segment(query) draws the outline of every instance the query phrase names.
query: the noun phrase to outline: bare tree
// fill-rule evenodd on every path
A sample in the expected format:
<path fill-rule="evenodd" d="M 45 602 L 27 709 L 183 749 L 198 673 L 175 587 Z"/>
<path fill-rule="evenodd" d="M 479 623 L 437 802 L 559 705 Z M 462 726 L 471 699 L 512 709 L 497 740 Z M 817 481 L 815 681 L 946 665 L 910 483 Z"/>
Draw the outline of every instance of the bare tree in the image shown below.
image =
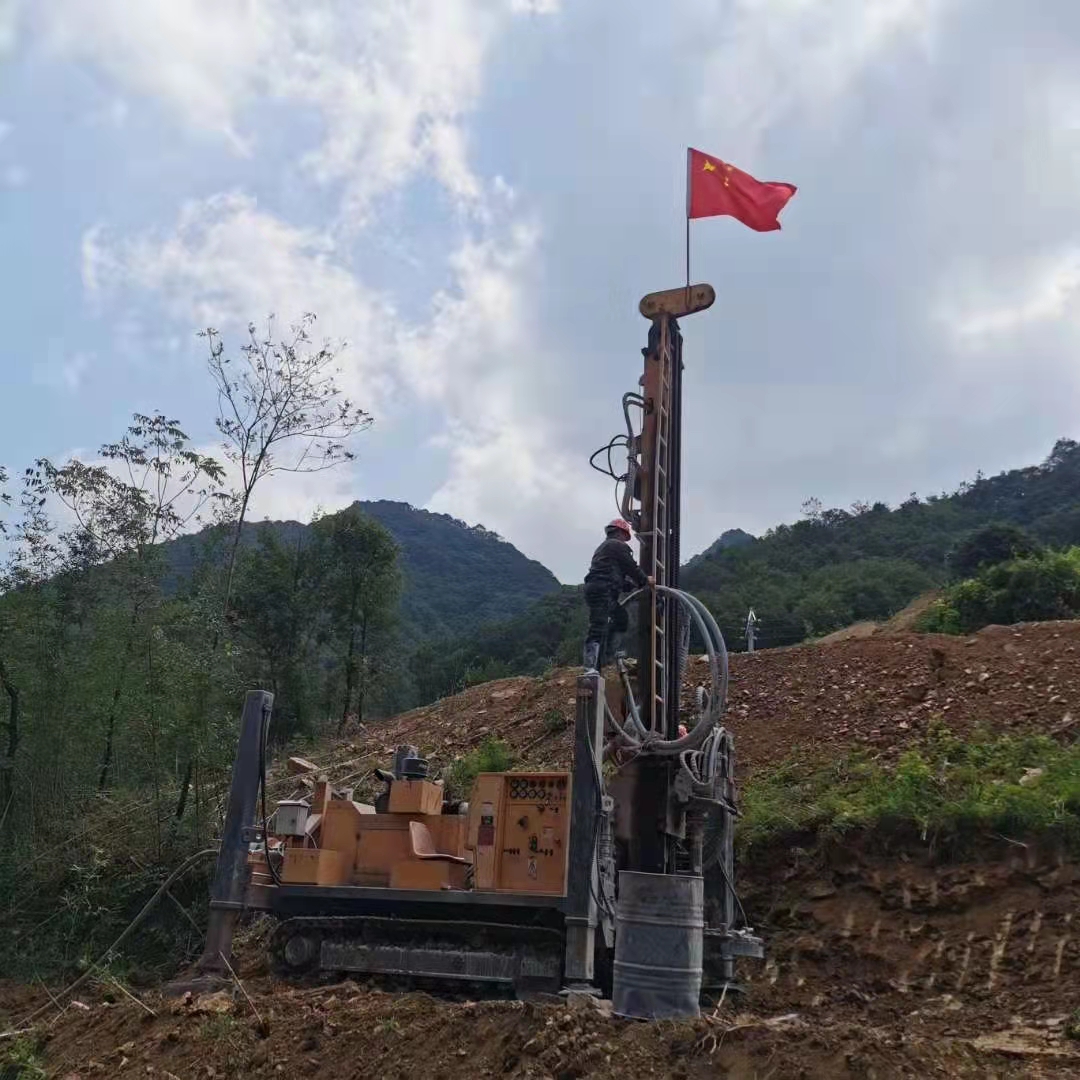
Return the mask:
<path fill-rule="evenodd" d="M 11 496 L 3 490 L 3 485 L 7 483 L 8 477 L 7 471 L 4 466 L 0 465 L 0 505 L 5 506 L 9 506 L 11 502 Z M 0 537 L 6 534 L 6 522 L 0 517 Z"/>
<path fill-rule="evenodd" d="M 276 335 L 274 316 L 269 317 L 264 334 L 253 323 L 248 326 L 248 339 L 235 358 L 227 354 L 219 332 L 211 327 L 201 333 L 209 343 L 208 367 L 218 392 L 219 414 L 215 424 L 223 437 L 225 455 L 238 471 L 240 481 L 221 608 L 224 621 L 230 613 L 238 550 L 253 493 L 261 480 L 277 472 L 318 472 L 354 458 L 346 444 L 351 436 L 373 423 L 370 415 L 347 398 L 338 383 L 337 352 L 327 343 L 314 347 L 309 332 L 316 318 L 309 312 L 283 336 Z M 189 758 L 181 781 L 175 813 L 178 822 L 184 815 L 195 763 Z M 216 652 L 219 636 L 215 633 L 210 652 Z"/>
<path fill-rule="evenodd" d="M 337 353 L 326 343 L 315 349 L 308 333 L 316 318 L 308 312 L 283 338 L 276 338 L 274 317 L 269 317 L 265 334 L 261 335 L 254 324 L 248 326 L 248 339 L 236 359 L 227 355 L 219 333 L 212 328 L 202 332 L 211 345 L 208 366 L 218 391 L 219 413 L 216 424 L 223 437 L 226 456 L 239 471 L 238 509 L 227 565 L 223 610 L 228 614 L 236 563 L 236 556 L 252 495 L 260 480 L 276 472 L 314 472 L 328 469 L 355 457 L 345 446 L 349 437 L 372 424 L 372 417 L 346 397 L 338 384 Z"/>

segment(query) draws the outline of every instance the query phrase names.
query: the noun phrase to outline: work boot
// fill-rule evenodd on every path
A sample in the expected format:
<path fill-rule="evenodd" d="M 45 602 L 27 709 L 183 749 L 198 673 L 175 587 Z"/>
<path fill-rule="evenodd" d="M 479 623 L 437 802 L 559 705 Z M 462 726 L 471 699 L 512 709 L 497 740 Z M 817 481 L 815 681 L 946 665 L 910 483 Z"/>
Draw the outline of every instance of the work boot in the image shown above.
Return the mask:
<path fill-rule="evenodd" d="M 596 674 L 598 670 L 599 654 L 600 646 L 599 642 L 590 641 L 586 643 L 584 650 L 584 666 L 586 675 Z"/>

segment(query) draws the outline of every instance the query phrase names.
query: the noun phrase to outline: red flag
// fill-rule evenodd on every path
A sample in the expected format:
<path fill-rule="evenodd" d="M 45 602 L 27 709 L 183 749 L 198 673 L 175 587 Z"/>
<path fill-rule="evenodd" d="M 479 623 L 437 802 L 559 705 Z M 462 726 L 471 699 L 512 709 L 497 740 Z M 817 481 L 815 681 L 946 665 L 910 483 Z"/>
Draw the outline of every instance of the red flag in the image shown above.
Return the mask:
<path fill-rule="evenodd" d="M 732 216 L 756 231 L 773 231 L 781 228 L 778 218 L 779 213 L 796 192 L 796 187 L 788 183 L 759 181 L 731 165 L 694 149 L 688 149 L 687 219 L 721 215 Z"/>

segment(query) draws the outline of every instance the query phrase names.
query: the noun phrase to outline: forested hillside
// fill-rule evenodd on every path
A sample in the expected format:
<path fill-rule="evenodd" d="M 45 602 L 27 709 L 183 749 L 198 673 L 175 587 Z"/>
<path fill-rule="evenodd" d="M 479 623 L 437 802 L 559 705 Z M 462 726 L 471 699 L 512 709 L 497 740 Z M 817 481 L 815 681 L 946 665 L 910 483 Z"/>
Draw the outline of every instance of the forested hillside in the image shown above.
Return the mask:
<path fill-rule="evenodd" d="M 559 589 L 557 578 L 539 562 L 527 558 L 512 545 L 481 525 L 471 526 L 449 515 L 434 513 L 399 501 L 358 501 L 349 508 L 382 524 L 398 546 L 402 582 L 400 617 L 402 631 L 409 640 L 464 635 L 485 624 L 513 616 L 534 601 Z M 163 547 L 172 589 L 181 589 L 192 578 L 207 553 L 216 550 L 223 554 L 218 538 L 228 527 L 217 526 L 175 539 Z M 260 534 L 270 530 L 285 546 L 303 543 L 310 526 L 294 521 L 271 521 L 245 525 L 241 545 L 250 549 Z"/>
<path fill-rule="evenodd" d="M 725 628 L 738 629 L 751 606 L 761 621 L 760 638 L 767 644 L 787 644 L 866 619 L 881 619 L 897 611 L 924 589 L 944 584 L 950 577 L 949 553 L 971 532 L 993 522 L 1015 524 L 1045 544 L 1061 548 L 1080 541 L 1080 445 L 1071 440 L 1059 439 L 1044 463 L 962 483 L 955 492 L 921 499 L 914 493 L 895 509 L 880 503 L 858 503 L 847 509 L 824 509 L 815 499 L 806 502 L 802 521 L 774 528 L 756 542 L 713 553 L 687 567 L 681 583 L 708 603 Z"/>
<path fill-rule="evenodd" d="M 1042 464 L 962 483 L 955 492 L 921 498 L 913 494 L 895 509 L 879 502 L 825 510 L 815 498 L 806 501 L 803 518 L 791 525 L 779 525 L 757 539 L 740 529 L 730 530 L 683 567 L 680 584 L 709 604 L 732 649 L 741 649 L 747 613 L 752 607 L 757 617 L 758 647 L 789 645 L 862 621 L 888 618 L 921 593 L 968 574 L 966 568 L 953 566 L 952 553 L 971 533 L 994 522 L 1015 525 L 1046 546 L 1060 549 L 1080 542 L 1080 444 L 1062 438 Z M 509 674 L 537 674 L 545 664 L 575 662 L 584 626 L 584 605 L 578 590 L 566 588 L 499 626 L 490 626 L 466 639 L 449 642 L 435 652 L 439 667 L 429 671 L 431 682 L 446 691 L 466 683 Z"/>

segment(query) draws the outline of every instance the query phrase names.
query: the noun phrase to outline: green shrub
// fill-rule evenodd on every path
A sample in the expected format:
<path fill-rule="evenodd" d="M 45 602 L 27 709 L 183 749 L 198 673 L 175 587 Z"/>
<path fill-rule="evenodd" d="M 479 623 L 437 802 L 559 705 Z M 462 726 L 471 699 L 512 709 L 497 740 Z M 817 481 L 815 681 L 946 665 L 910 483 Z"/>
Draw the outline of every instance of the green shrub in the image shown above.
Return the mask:
<path fill-rule="evenodd" d="M 1054 832 L 1073 844 L 1080 844 L 1080 746 L 1062 747 L 1047 737 L 982 736 L 962 741 L 946 731 L 935 731 L 924 746 L 907 751 L 892 768 L 856 755 L 837 762 L 789 762 L 753 775 L 745 787 L 737 838 L 742 849 L 798 832 L 840 832 L 854 828 L 914 829 L 923 837 L 956 837 L 980 831 L 1020 834 Z"/>
<path fill-rule="evenodd" d="M 986 568 L 1019 558 L 1041 554 L 1042 547 L 1019 526 L 1005 523 L 991 523 L 966 536 L 949 554 L 947 558 L 953 576 L 960 579 L 973 577 Z"/>
<path fill-rule="evenodd" d="M 43 1043 L 35 1036 L 19 1036 L 11 1043 L 6 1050 L 0 1051 L 0 1077 L 16 1080 L 44 1080 L 48 1075 L 43 1065 L 41 1055 Z"/>
<path fill-rule="evenodd" d="M 985 567 L 976 577 L 951 586 L 941 600 L 935 602 L 918 622 L 918 629 L 928 632 L 968 633 L 990 624 L 1010 624 L 1018 622 L 1080 617 L 1080 546 L 1064 551 L 1049 551 Z"/>
<path fill-rule="evenodd" d="M 561 732 L 569 727 L 569 720 L 559 708 L 549 708 L 544 714 L 543 718 L 545 731 L 552 734 Z"/>
<path fill-rule="evenodd" d="M 477 775 L 486 772 L 505 772 L 512 768 L 515 760 L 512 750 L 504 741 L 489 736 L 474 750 L 458 758 L 451 764 L 444 777 L 447 791 L 451 798 L 460 799 L 468 798 Z"/>

